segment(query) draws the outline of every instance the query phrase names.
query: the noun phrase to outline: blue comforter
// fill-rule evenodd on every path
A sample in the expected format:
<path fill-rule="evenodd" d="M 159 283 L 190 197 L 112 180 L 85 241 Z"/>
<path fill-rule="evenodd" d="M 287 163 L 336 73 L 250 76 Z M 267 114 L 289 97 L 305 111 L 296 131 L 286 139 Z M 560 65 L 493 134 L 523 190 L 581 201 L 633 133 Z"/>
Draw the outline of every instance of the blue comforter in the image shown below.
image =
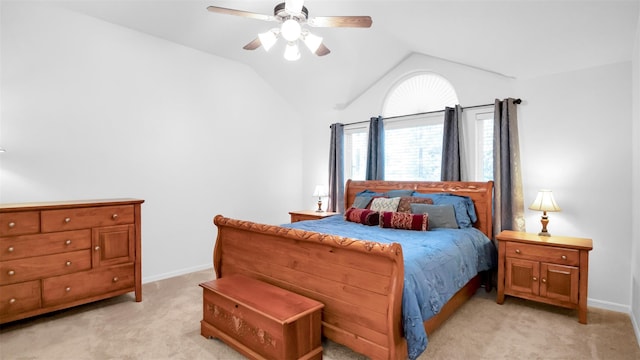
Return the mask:
<path fill-rule="evenodd" d="M 444 304 L 477 273 L 492 268 L 496 258 L 494 245 L 484 234 L 475 228 L 457 229 L 435 229 L 428 231 L 417 231 L 390 229 L 363 225 L 345 221 L 341 214 L 318 220 L 303 221 L 281 226 L 383 243 L 400 243 L 403 249 L 405 273 L 402 307 L 403 315 L 404 334 L 408 344 L 408 354 L 410 359 L 415 359 L 425 350 L 428 342 L 423 322 L 439 312 Z"/>

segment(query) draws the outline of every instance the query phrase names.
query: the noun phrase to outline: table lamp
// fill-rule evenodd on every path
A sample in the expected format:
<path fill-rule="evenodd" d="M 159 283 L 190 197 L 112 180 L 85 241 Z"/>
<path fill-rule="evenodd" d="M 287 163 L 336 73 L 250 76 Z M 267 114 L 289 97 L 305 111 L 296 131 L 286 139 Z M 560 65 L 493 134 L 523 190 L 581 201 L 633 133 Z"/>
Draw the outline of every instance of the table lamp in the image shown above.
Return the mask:
<path fill-rule="evenodd" d="M 529 209 L 539 211 L 544 211 L 541 219 L 542 229 L 540 233 L 537 234 L 540 236 L 550 236 L 550 234 L 547 230 L 548 221 L 547 211 L 552 212 L 557 212 L 562 210 L 555 201 L 551 190 L 540 190 L 537 195 L 536 199 L 534 201 L 529 207 Z"/>
<path fill-rule="evenodd" d="M 322 197 L 328 196 L 328 194 L 326 188 L 322 185 L 317 185 L 315 188 L 313 195 L 314 197 L 318 197 L 318 203 L 317 201 L 318 208 L 315 212 L 323 212 L 322 207 Z"/>

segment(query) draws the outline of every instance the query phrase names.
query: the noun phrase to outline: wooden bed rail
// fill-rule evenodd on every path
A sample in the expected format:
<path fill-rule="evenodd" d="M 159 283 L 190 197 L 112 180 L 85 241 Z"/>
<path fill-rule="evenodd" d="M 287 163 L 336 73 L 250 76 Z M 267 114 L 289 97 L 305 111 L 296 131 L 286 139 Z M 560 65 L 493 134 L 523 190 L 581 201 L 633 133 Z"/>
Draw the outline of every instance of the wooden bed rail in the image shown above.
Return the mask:
<path fill-rule="evenodd" d="M 407 346 L 401 326 L 402 297 L 404 274 L 402 247 L 397 243 L 389 244 L 354 239 L 233 219 L 217 215 L 213 221 L 219 230 L 214 251 L 214 269 L 218 278 L 236 273 L 262 280 L 321 302 L 325 305 L 323 313 L 323 336 L 342 344 L 373 359 L 404 359 L 407 355 Z"/>

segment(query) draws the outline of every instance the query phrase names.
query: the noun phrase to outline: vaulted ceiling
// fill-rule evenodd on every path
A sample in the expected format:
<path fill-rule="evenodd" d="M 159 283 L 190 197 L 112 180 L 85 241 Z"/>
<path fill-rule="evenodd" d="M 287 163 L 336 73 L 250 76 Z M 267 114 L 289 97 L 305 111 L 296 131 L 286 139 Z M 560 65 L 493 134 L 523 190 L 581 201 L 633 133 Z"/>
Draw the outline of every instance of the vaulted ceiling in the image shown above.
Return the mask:
<path fill-rule="evenodd" d="M 611 1 L 528 1 L 524 0 L 496 1 L 401 1 L 359 0 L 337 1 L 313 0 L 304 1 L 310 16 L 369 15 L 373 20 L 372 28 L 314 28 L 313 32 L 322 37 L 332 53 L 320 58 L 301 48 L 302 59 L 293 63 L 282 58 L 283 47 L 276 46 L 268 53 L 261 49 L 250 51 L 241 49 L 244 45 L 275 25 L 264 21 L 208 12 L 205 7 L 213 5 L 272 15 L 273 7 L 280 1 L 216 0 L 156 0 L 119 1 L 77 0 L 53 4 L 211 54 L 244 63 L 253 69 L 290 103 L 310 102 L 318 98 L 334 107 L 350 102 L 396 65 L 412 53 L 424 54 L 515 78 L 529 78 L 631 60 L 634 40 L 637 32 L 639 8 L 639 0 Z"/>

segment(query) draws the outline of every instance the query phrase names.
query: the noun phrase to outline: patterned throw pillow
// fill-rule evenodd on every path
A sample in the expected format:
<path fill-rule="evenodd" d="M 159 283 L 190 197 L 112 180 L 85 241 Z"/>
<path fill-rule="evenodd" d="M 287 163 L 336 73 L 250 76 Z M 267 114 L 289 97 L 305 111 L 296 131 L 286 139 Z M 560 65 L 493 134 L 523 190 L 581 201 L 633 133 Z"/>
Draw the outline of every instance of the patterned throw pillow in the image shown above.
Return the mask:
<path fill-rule="evenodd" d="M 385 198 L 379 197 L 381 198 L 374 198 L 369 206 L 371 210 L 380 212 L 385 211 L 396 212 L 400 201 L 400 197 L 390 198 Z"/>
<path fill-rule="evenodd" d="M 373 226 L 379 224 L 379 213 L 377 212 L 366 209 L 350 208 L 345 212 L 344 216 L 345 220 L 366 225 Z"/>
<path fill-rule="evenodd" d="M 390 228 L 412 230 L 423 231 L 427 231 L 428 227 L 428 214 L 417 214 L 393 212 L 380 212 L 379 226 L 383 228 Z"/>
<path fill-rule="evenodd" d="M 433 200 L 431 198 L 417 197 L 401 197 L 398 205 L 397 212 L 409 213 L 413 212 L 411 210 L 411 204 L 417 203 L 420 204 L 433 204 Z"/>

